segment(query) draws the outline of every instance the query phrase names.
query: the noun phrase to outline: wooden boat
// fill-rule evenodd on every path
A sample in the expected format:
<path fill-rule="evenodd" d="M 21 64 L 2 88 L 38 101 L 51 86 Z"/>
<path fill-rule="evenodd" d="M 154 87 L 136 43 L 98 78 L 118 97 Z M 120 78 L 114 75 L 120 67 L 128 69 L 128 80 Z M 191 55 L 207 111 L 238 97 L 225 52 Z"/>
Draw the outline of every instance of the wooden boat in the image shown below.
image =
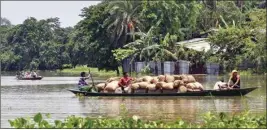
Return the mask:
<path fill-rule="evenodd" d="M 40 76 L 37 76 L 39 77 L 34 77 L 36 78 L 32 77 L 28 78 L 24 77 L 17 77 L 18 80 L 40 80 L 44 77 Z"/>
<path fill-rule="evenodd" d="M 226 90 L 219 90 L 221 91 L 215 90 L 206 90 L 198 92 L 194 92 L 178 93 L 136 93 L 132 94 L 122 93 L 97 93 L 82 91 L 77 90 L 73 89 L 67 89 L 71 92 L 75 94 L 81 94 L 85 96 L 243 96 L 256 89 L 260 87 L 253 87 L 251 88 L 238 89 Z"/>

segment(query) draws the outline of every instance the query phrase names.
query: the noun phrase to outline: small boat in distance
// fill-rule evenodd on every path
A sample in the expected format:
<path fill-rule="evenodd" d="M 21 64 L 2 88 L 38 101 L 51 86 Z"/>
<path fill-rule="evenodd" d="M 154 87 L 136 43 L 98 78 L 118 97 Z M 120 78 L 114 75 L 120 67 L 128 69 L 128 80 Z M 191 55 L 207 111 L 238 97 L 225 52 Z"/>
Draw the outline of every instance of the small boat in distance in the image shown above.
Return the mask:
<path fill-rule="evenodd" d="M 21 80 L 40 80 L 44 77 L 40 76 L 36 76 L 38 75 L 34 72 L 32 73 L 28 72 L 24 73 L 25 72 L 19 73 L 21 72 L 17 73 L 16 78 L 16 79 Z"/>
<path fill-rule="evenodd" d="M 41 76 L 37 76 L 39 77 L 17 77 L 18 80 L 40 80 L 44 77 Z"/>
<path fill-rule="evenodd" d="M 228 90 L 219 90 L 221 91 L 215 90 L 208 90 L 191 92 L 181 93 L 135 93 L 131 94 L 127 93 L 97 93 L 82 91 L 73 89 L 69 89 L 67 90 L 75 94 L 80 94 L 86 96 L 243 96 L 260 87 L 253 87 L 251 88 L 236 89 Z"/>

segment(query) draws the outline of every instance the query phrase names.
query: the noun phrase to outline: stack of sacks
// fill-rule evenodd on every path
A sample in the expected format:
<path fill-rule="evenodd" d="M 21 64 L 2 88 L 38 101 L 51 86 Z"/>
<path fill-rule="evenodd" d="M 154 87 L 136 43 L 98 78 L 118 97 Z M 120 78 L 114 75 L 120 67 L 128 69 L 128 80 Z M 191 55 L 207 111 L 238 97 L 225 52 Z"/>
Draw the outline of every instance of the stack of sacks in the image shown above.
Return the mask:
<path fill-rule="evenodd" d="M 182 93 L 196 91 L 201 91 L 203 90 L 203 86 L 198 82 L 196 82 L 195 78 L 191 75 L 161 75 L 154 77 L 148 76 L 144 76 L 140 78 L 134 79 L 134 80 L 130 86 L 130 87 L 124 89 L 128 93 L 178 93 Z M 118 77 L 114 77 L 107 80 L 106 83 L 101 83 L 97 85 L 97 87 L 100 92 L 111 93 L 121 93 L 121 89 L 118 85 L 119 79 Z"/>

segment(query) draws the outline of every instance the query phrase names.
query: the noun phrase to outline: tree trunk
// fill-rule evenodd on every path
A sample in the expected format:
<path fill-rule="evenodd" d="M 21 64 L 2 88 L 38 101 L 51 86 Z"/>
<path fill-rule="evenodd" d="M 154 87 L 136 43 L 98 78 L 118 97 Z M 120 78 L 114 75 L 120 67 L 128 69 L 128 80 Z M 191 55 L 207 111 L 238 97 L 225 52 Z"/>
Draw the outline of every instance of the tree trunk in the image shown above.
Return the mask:
<path fill-rule="evenodd" d="M 116 68 L 117 76 L 121 75 L 120 74 L 119 69 L 118 67 Z"/>

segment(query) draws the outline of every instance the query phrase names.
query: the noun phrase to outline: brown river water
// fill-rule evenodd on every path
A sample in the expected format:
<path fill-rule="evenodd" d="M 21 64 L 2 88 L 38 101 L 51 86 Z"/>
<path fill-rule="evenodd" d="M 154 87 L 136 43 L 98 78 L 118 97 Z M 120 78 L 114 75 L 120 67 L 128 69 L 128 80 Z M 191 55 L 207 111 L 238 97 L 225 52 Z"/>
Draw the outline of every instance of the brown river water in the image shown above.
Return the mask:
<path fill-rule="evenodd" d="M 18 117 L 30 117 L 39 112 L 44 114 L 46 113 L 50 113 L 51 117 L 50 121 L 57 119 L 61 120 L 70 115 L 97 117 L 105 117 L 118 118 L 122 110 L 120 109 L 122 104 L 125 106 L 128 111 L 129 116 L 136 115 L 140 116 L 143 119 L 148 119 L 155 120 L 159 119 L 168 120 L 173 120 L 180 118 L 190 121 L 202 121 L 201 115 L 209 111 L 217 112 L 238 113 L 244 110 L 250 110 L 251 113 L 262 114 L 266 111 L 266 76 L 241 76 L 242 80 L 241 81 L 242 88 L 261 86 L 261 88 L 257 89 L 243 97 L 82 97 L 77 97 L 72 93 L 66 90 L 74 87 L 78 79 L 77 77 L 58 77 L 54 76 L 46 77 L 39 81 L 19 81 L 14 78 L 14 76 L 2 76 L 1 81 L 1 128 L 10 128 L 8 121 L 10 119 L 14 119 Z M 199 76 L 195 78 L 207 89 L 212 89 L 218 78 L 217 76 Z M 104 81 L 100 79 L 95 79 L 98 82 Z M 224 79 L 228 78 L 226 75 Z"/>

